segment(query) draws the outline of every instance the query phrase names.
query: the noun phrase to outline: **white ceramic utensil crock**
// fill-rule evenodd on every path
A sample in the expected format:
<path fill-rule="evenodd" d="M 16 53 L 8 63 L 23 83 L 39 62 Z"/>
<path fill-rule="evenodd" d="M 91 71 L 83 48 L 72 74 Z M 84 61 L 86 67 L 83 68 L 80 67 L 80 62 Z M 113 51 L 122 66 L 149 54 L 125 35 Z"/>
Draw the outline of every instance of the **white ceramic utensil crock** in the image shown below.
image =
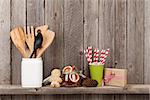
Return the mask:
<path fill-rule="evenodd" d="M 22 58 L 21 67 L 21 83 L 22 87 L 35 88 L 42 87 L 43 75 L 43 62 L 41 58 Z"/>

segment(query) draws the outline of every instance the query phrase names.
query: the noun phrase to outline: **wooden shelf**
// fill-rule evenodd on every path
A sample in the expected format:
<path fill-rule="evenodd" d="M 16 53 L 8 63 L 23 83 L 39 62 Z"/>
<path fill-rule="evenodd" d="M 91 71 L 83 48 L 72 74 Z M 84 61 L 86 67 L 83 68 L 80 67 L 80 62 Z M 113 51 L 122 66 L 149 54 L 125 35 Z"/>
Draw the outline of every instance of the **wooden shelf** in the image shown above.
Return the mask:
<path fill-rule="evenodd" d="M 0 95 L 13 94 L 36 94 L 34 95 L 39 94 L 150 94 L 149 89 L 150 91 L 150 85 L 146 85 L 136 84 L 137 85 L 129 84 L 131 85 L 127 85 L 125 88 L 119 87 L 106 86 L 102 87 L 82 87 L 66 88 L 67 87 L 55 88 L 45 87 L 34 89 L 36 88 L 22 88 L 21 86 L 9 85 L 5 86 L 7 85 L 0 85 Z"/>

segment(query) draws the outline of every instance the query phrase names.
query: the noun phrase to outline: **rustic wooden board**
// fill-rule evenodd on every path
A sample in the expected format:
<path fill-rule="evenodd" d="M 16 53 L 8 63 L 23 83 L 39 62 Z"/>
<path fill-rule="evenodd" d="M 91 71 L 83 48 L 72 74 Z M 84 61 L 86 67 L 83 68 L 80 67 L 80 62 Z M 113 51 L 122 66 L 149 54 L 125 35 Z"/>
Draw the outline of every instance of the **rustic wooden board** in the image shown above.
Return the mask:
<path fill-rule="evenodd" d="M 150 40 L 149 42 L 150 38 L 150 34 L 149 36 L 150 28 L 150 8 L 149 4 L 150 6 L 150 1 L 149 0 L 145 0 L 144 6 L 145 8 L 145 13 L 144 17 L 145 21 L 144 19 L 145 24 L 145 28 L 144 41 L 144 82 L 145 84 L 149 84 L 150 82 L 149 72 L 150 68 L 149 66 L 149 62 L 150 52 L 149 54 L 150 46 Z M 145 100 L 149 100 L 150 98 L 149 96 L 150 96 L 150 95 L 146 95 L 144 96 L 145 98 Z"/>
<path fill-rule="evenodd" d="M 82 33 L 84 32 L 83 29 L 84 29 L 83 26 L 83 0 L 64 0 L 64 65 L 74 65 L 79 69 L 77 70 L 81 70 L 81 69 L 83 65 L 83 61 L 80 60 L 80 56 L 79 53 L 81 51 L 83 51 L 83 40 L 84 42 L 83 38 L 84 34 Z M 71 95 L 67 96 L 69 95 L 64 95 L 64 99 L 66 100 L 66 99 L 70 100 L 71 98 L 74 99 L 79 100 L 77 99 L 81 99 L 84 97 L 81 95 L 76 95 L 78 97 L 75 97 L 75 95 Z M 82 60 L 84 58 L 82 57 L 81 57 Z"/>
<path fill-rule="evenodd" d="M 150 60 L 150 51 L 149 53 L 150 49 L 150 33 L 149 35 L 150 31 L 150 8 L 149 4 L 150 6 L 150 1 L 149 0 L 145 0 L 145 28 L 144 43 L 144 83 L 150 83 L 150 79 L 149 75 L 150 67 L 149 68 L 150 63 L 149 58 Z"/>
<path fill-rule="evenodd" d="M 79 71 L 82 65 L 83 67 L 83 63 L 80 61 L 80 57 L 79 53 L 81 49 L 83 52 L 83 0 L 64 0 L 64 64 L 67 65 L 75 64 L 79 69 Z"/>
<path fill-rule="evenodd" d="M 45 77 L 49 75 L 50 75 L 50 71 L 54 68 L 62 68 L 63 66 L 63 0 L 46 0 L 45 3 L 45 24 L 48 24 L 49 25 L 49 29 L 55 32 L 55 38 L 52 44 L 48 49 L 45 54 L 44 59 L 44 65 L 45 63 L 44 71 L 44 75 Z"/>
<path fill-rule="evenodd" d="M 111 50 L 111 54 L 109 58 L 110 59 L 110 63 L 106 65 L 112 66 L 114 61 L 114 40 L 115 24 L 115 0 L 99 0 L 99 37 L 98 35 L 99 39 L 99 49 L 102 50 L 100 49 L 105 49 L 110 48 Z M 103 95 L 104 96 L 100 99 L 107 100 L 112 100 L 114 99 L 114 95 L 109 96 Z"/>
<path fill-rule="evenodd" d="M 144 4 L 143 0 L 128 0 L 127 5 L 128 3 L 128 9 L 127 7 L 128 12 L 127 19 L 127 59 L 128 75 L 128 82 L 133 83 L 143 83 L 144 78 L 143 77 L 143 66 L 144 62 L 143 55 L 143 42 L 144 24 Z"/>
<path fill-rule="evenodd" d="M 44 25 L 44 7 L 45 3 L 44 5 L 44 0 L 27 0 L 27 5 L 26 3 L 27 7 L 27 13 L 26 14 L 27 18 L 26 22 L 28 23 L 25 23 L 29 26 L 37 26 Z M 37 96 L 27 95 L 27 100 L 37 100 L 38 99 L 39 100 L 43 98 L 44 98 L 44 96 L 36 97 Z"/>
<path fill-rule="evenodd" d="M 116 12 L 115 25 L 115 35 L 114 33 L 115 37 L 114 47 L 114 51 L 115 59 L 114 57 L 115 61 L 119 64 L 117 64 L 117 68 L 126 68 L 126 12 L 127 14 L 126 9 L 126 0 L 116 0 L 116 9 L 115 14 Z"/>
<path fill-rule="evenodd" d="M 10 66 L 10 37 L 9 33 L 10 29 L 10 0 L 4 1 L 6 0 L 1 0 L 0 3 L 0 7 L 3 7 L 0 10 L 0 49 L 1 47 L 0 53 L 1 57 L 0 58 L 0 77 L 1 75 L 0 82 L 2 84 L 10 84 L 10 69 L 11 71 Z"/>
<path fill-rule="evenodd" d="M 78 98 L 84 98 L 83 94 L 91 94 L 93 94 L 88 96 L 91 96 L 96 97 L 96 93 L 98 97 L 98 94 L 104 94 L 103 97 L 105 97 L 111 99 L 112 99 L 110 95 L 113 94 L 137 94 L 135 95 L 144 94 L 150 94 L 149 89 L 150 91 L 150 85 L 136 84 L 129 84 L 129 85 L 123 88 L 124 87 L 118 87 L 106 86 L 99 88 L 101 87 L 75 87 L 70 89 L 70 88 L 63 87 L 59 88 L 41 87 L 43 88 L 22 88 L 21 86 L 17 85 L 0 85 L 0 95 L 18 95 L 22 96 L 23 94 L 27 95 L 28 94 L 27 98 L 32 99 L 31 97 L 32 95 L 35 99 L 36 98 L 35 96 L 39 95 L 44 96 L 42 95 L 48 96 L 49 93 L 49 98 L 54 98 L 59 95 L 55 95 L 57 94 L 65 94 L 65 96 L 62 96 L 62 98 L 66 98 L 67 95 L 70 95 L 77 94 L 75 95 L 80 97 Z M 82 94 L 83 95 L 78 95 L 78 94 Z M 109 96 L 106 95 L 109 94 Z M 39 97 L 42 98 L 44 97 Z M 61 97 L 61 95 L 59 96 Z M 84 95 L 86 96 L 88 95 Z M 102 95 L 99 95 L 100 96 Z"/>
<path fill-rule="evenodd" d="M 92 49 L 97 48 L 98 48 L 98 15 L 99 17 L 98 12 L 98 0 L 84 0 L 84 49 L 87 49 L 88 46 L 92 46 L 94 48 Z M 89 71 L 89 67 L 86 59 L 84 55 L 84 69 L 83 71 L 85 75 L 90 76 Z M 88 94 L 90 95 L 84 95 L 84 100 L 98 99 L 103 96 L 101 95 L 92 95 Z"/>
<path fill-rule="evenodd" d="M 37 26 L 44 25 L 44 0 L 27 0 L 27 14 L 26 12 L 27 16 L 27 20 L 25 21 L 27 21 L 27 25 L 32 26 L 30 25 Z"/>
<path fill-rule="evenodd" d="M 11 17 L 11 29 L 12 29 L 18 26 L 25 26 L 26 24 L 26 4 L 25 0 L 24 1 L 16 0 L 12 0 L 12 4 L 11 7 L 12 5 L 11 9 L 12 7 L 11 12 L 12 12 Z M 14 45 L 12 42 L 12 50 L 11 48 L 12 56 L 11 55 L 12 63 L 12 70 L 11 68 L 12 72 L 12 84 L 20 84 L 21 82 L 20 83 L 21 79 L 21 72 L 20 74 L 21 70 L 21 63 L 20 65 L 21 61 L 21 55 L 18 50 Z M 22 13 L 23 14 L 18 14 L 18 13 Z M 22 9 L 17 9 L 20 8 Z"/>
<path fill-rule="evenodd" d="M 115 19 L 115 32 L 114 36 L 115 34 L 114 39 L 115 37 L 114 44 L 114 61 L 118 63 L 117 64 L 116 68 L 126 68 L 126 12 L 127 14 L 126 9 L 126 0 L 116 0 L 115 13 L 116 18 Z M 115 100 L 126 100 L 126 95 L 115 95 Z"/>
<path fill-rule="evenodd" d="M 108 65 L 112 66 L 113 65 L 114 57 L 114 40 L 115 24 L 115 0 L 100 0 L 99 3 L 99 46 L 100 50 L 103 49 L 111 48 L 109 49 L 111 49 L 110 64 Z"/>
<path fill-rule="evenodd" d="M 98 0 L 85 0 L 84 3 L 84 49 L 87 49 L 88 46 L 93 46 L 93 48 L 98 48 Z M 88 60 L 84 59 L 84 70 L 86 75 L 89 76 L 89 70 L 88 66 L 87 61 Z"/>
<path fill-rule="evenodd" d="M 10 45 L 10 37 L 9 33 L 10 29 L 10 6 L 11 8 L 10 4 L 10 0 L 4 1 L 6 0 L 1 0 L 0 3 L 0 8 L 1 6 L 0 13 L 0 49 L 1 47 L 0 53 L 1 57 L 0 58 L 0 77 L 1 75 L 0 80 L 0 84 L 10 84 L 11 82 L 11 76 L 10 57 L 11 56 L 10 51 L 11 46 Z M 1 96 L 0 99 L 5 100 L 9 100 L 12 98 L 9 96 Z"/>
<path fill-rule="evenodd" d="M 143 83 L 144 79 L 144 72 L 143 74 L 144 68 L 144 57 L 143 52 L 144 44 L 143 46 L 144 40 L 144 34 L 143 36 L 144 30 L 144 0 L 127 0 L 127 18 L 127 58 L 128 76 L 128 82 L 131 83 Z M 134 97 L 136 100 L 140 100 L 145 98 L 143 96 L 135 95 L 133 96 L 128 94 L 126 99 L 132 100 Z"/>
<path fill-rule="evenodd" d="M 13 29 L 13 28 L 18 26 L 22 26 L 26 25 L 26 0 L 21 1 L 19 0 L 12 0 L 11 5 L 11 29 Z M 12 71 L 11 75 L 12 77 L 11 82 L 14 86 L 15 85 L 21 84 L 21 57 L 22 59 L 21 55 L 17 49 L 12 42 L 12 46 L 11 53 L 12 53 L 11 58 L 11 73 Z M 26 96 L 25 95 L 19 96 L 15 96 L 17 95 L 13 96 L 12 95 L 12 100 L 25 100 L 26 98 Z M 22 9 L 17 9 L 20 8 Z"/>
<path fill-rule="evenodd" d="M 45 24 L 48 24 L 49 25 L 49 29 L 55 32 L 55 38 L 52 44 L 45 53 L 44 58 L 44 66 L 45 64 L 44 71 L 44 77 L 46 77 L 51 74 L 50 73 L 53 68 L 58 68 L 62 69 L 63 65 L 63 36 L 64 38 L 63 31 L 63 0 L 46 0 L 45 3 Z M 63 99 L 63 95 L 46 95 L 44 99 L 47 100 L 51 99 L 55 100 L 59 99 Z"/>

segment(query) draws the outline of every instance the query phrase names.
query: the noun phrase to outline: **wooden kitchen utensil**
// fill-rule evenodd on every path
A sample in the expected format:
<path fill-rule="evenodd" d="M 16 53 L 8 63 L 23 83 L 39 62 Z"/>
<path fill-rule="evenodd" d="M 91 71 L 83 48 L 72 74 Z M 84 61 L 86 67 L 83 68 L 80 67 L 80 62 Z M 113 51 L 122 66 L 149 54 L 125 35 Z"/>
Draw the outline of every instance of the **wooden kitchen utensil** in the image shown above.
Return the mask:
<path fill-rule="evenodd" d="M 34 36 L 34 30 L 33 26 L 29 27 L 28 25 L 27 27 L 27 31 L 25 25 L 24 28 L 25 40 L 29 48 L 30 52 L 30 55 L 33 51 L 34 45 L 34 39 L 35 41 Z M 30 32 L 30 30 L 31 30 L 31 31 Z"/>
<path fill-rule="evenodd" d="M 25 39 L 25 35 L 22 28 L 21 27 L 17 27 L 15 28 L 10 32 L 11 38 L 13 42 L 18 49 L 22 55 L 22 56 L 26 58 L 27 56 L 28 58 L 28 53 L 26 49 Z"/>
<path fill-rule="evenodd" d="M 35 59 L 36 57 L 37 48 L 38 49 L 42 47 L 43 39 L 43 37 L 41 33 L 41 30 L 38 30 L 36 35 L 35 33 L 35 35 L 34 48 L 34 49 L 30 57 L 31 59 L 34 54 L 35 54 Z"/>
<path fill-rule="evenodd" d="M 44 26 L 37 27 L 35 30 L 36 33 L 38 30 L 42 30 L 41 31 L 43 38 L 43 40 L 42 47 L 37 50 L 37 57 L 41 57 L 41 56 L 48 47 L 48 45 L 49 47 L 52 42 L 55 36 L 55 33 L 49 30 L 48 29 L 48 25 L 44 25 Z"/>
<path fill-rule="evenodd" d="M 55 36 L 55 33 L 49 30 L 48 30 L 44 33 L 42 33 L 43 37 L 43 41 L 42 48 L 39 48 L 37 52 L 37 58 L 40 57 L 41 57 L 41 56 L 48 47 L 49 47 L 53 40 Z"/>

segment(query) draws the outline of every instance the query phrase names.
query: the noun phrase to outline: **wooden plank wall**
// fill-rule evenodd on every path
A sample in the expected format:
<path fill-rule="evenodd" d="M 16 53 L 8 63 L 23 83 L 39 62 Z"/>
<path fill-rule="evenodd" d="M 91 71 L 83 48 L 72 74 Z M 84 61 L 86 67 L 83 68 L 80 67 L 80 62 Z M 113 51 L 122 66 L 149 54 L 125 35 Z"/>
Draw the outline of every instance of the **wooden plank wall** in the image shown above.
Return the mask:
<path fill-rule="evenodd" d="M 88 71 L 88 67 L 85 58 L 83 57 L 80 58 L 79 52 L 88 46 L 91 45 L 100 49 L 105 48 L 111 48 L 111 57 L 110 66 L 114 65 L 114 62 L 117 60 L 118 64 L 117 68 L 128 68 L 128 83 L 139 83 L 146 84 L 150 83 L 149 71 L 150 69 L 149 64 L 150 52 L 149 54 L 150 48 L 150 0 L 0 0 L 0 54 L 0 84 L 20 84 L 20 65 L 21 57 L 19 53 L 14 46 L 10 40 L 9 31 L 13 28 L 17 26 L 32 25 L 38 26 L 39 25 L 48 24 L 50 29 L 56 33 L 55 39 L 51 46 L 43 55 L 44 65 L 44 77 L 47 77 L 50 73 L 51 69 L 56 67 L 61 68 L 65 65 L 75 64 L 79 69 L 84 69 L 86 74 L 89 75 Z M 10 96 L 4 95 L 6 96 L 0 96 L 0 100 L 55 100 L 59 99 L 64 100 L 68 100 L 72 99 L 77 100 L 149 100 L 149 95 L 41 95 L 37 96 L 33 95 L 14 95 Z"/>

